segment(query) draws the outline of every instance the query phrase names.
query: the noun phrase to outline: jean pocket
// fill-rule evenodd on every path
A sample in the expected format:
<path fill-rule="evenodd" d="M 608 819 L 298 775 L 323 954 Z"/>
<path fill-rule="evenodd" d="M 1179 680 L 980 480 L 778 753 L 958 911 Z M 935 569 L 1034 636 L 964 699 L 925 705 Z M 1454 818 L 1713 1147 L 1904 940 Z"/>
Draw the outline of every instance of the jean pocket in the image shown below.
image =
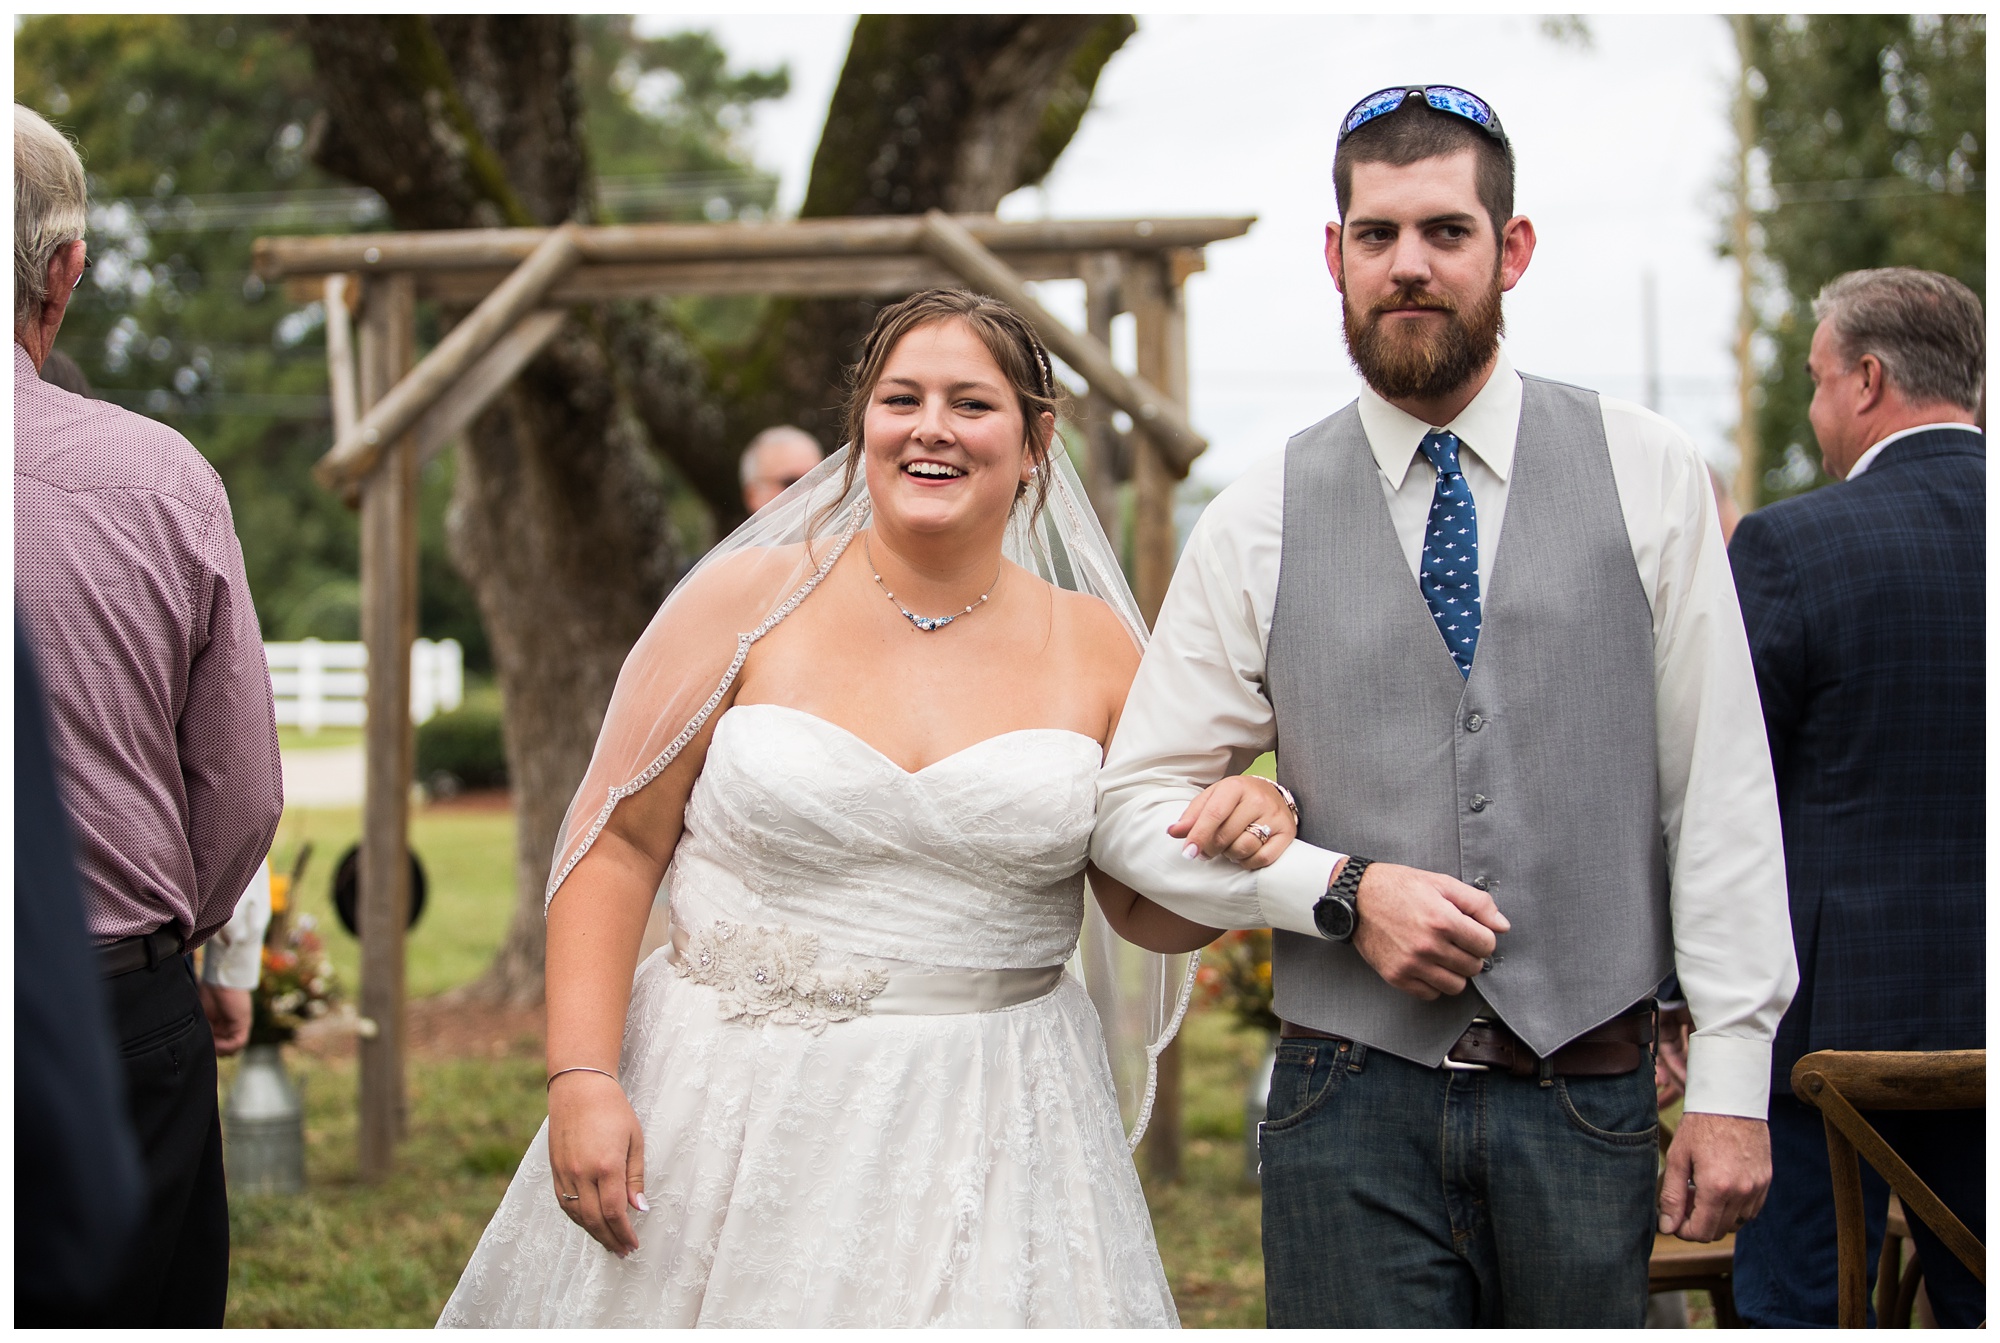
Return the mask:
<path fill-rule="evenodd" d="M 1320 1109 L 1331 1090 L 1345 1056 L 1342 1048 L 1329 1041 L 1281 1041 L 1278 1046 L 1262 1131 L 1266 1134 L 1291 1128 L 1303 1122 Z"/>
<path fill-rule="evenodd" d="M 1657 1143 L 1658 1116 L 1651 1070 L 1643 1067 L 1632 1074 L 1614 1077 L 1555 1078 L 1554 1090 L 1570 1127 L 1593 1139 L 1623 1147 L 1639 1147 Z"/>
<path fill-rule="evenodd" d="M 120 1042 L 120 1053 L 123 1058 L 132 1059 L 164 1047 L 180 1042 L 192 1033 L 200 1020 L 199 1012 L 192 1012 L 184 1017 L 153 1029 L 131 1039 Z"/>

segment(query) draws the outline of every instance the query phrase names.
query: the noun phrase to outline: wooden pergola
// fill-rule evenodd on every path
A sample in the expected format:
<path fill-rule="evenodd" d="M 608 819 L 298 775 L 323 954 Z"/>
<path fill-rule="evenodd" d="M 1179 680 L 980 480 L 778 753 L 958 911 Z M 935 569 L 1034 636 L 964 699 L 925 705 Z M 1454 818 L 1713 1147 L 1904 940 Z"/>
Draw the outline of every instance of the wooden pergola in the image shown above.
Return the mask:
<path fill-rule="evenodd" d="M 409 897 L 409 804 L 414 745 L 410 706 L 410 650 L 417 633 L 417 474 L 421 463 L 456 438 L 557 333 L 573 305 L 612 298 L 728 294 L 892 298 L 933 286 L 962 284 L 1006 301 L 1029 318 L 1050 350 L 1087 382 L 1088 486 L 1107 533 L 1117 536 L 1117 466 L 1122 445 L 1134 487 L 1134 586 L 1144 616 L 1155 619 L 1175 562 L 1173 487 L 1207 444 L 1187 422 L 1185 279 L 1202 269 L 1205 245 L 1246 233 L 1252 217 L 1013 222 L 932 212 L 922 217 L 830 219 L 761 224 L 582 226 L 257 239 L 252 269 L 266 281 L 285 280 L 294 297 L 324 299 L 335 444 L 315 468 L 317 479 L 361 508 L 362 631 L 369 663 L 359 903 L 362 928 L 359 1167 L 367 1180 L 387 1176 L 406 1119 L 404 938 Z M 1160 1099 L 1148 1142 L 1156 1170 L 1178 1172 L 1178 1049 L 1161 1056 Z M 1055 319 L 1025 288 L 1025 280 L 1083 279 L 1088 323 L 1079 332 Z M 420 362 L 415 347 L 415 306 L 424 299 L 473 308 Z M 1109 350 L 1112 321 L 1124 311 L 1136 318 L 1136 369 L 1120 369 Z M 1130 417 L 1133 431 L 1122 441 L 1112 421 L 1117 410 Z"/>

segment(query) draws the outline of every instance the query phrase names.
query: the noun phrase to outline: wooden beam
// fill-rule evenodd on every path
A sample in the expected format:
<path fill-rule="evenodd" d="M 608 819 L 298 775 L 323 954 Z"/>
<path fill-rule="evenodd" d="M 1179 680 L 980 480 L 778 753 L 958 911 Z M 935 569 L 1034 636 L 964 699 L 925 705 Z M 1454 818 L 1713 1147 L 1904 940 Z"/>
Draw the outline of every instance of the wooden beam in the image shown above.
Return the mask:
<path fill-rule="evenodd" d="M 330 395 L 336 441 L 352 432 L 359 414 L 353 346 L 352 321 L 348 300 L 354 282 L 346 275 L 336 274 L 325 277 L 323 293 Z"/>
<path fill-rule="evenodd" d="M 365 411 L 351 433 L 341 438 L 314 468 L 317 479 L 334 490 L 367 476 L 385 451 L 504 334 L 540 303 L 552 283 L 577 264 L 576 225 L 565 225 L 549 233 L 519 268 L 446 336 L 419 365 Z M 413 284 L 406 280 L 399 291 L 415 296 Z"/>
<path fill-rule="evenodd" d="M 1176 483 L 1188 468 L 1171 460 L 1158 433 L 1141 425 L 1135 416 L 1132 453 L 1133 509 L 1133 569 L 1135 596 L 1148 626 L 1156 624 L 1177 558 L 1174 500 Z M 1187 403 L 1188 377 L 1183 296 L 1164 257 L 1131 257 L 1125 268 L 1123 291 L 1125 306 L 1135 315 L 1138 373 L 1181 407 Z M 1142 1144 L 1150 1170 L 1160 1179 L 1177 1182 L 1182 1173 L 1182 1040 L 1177 1036 L 1158 1057 L 1158 1087 L 1151 1129 Z"/>
<path fill-rule="evenodd" d="M 1119 502 L 1120 468 L 1120 436 L 1113 419 L 1115 407 L 1108 397 L 1094 387 L 1084 401 L 1084 419 L 1089 451 L 1085 484 L 1099 522 L 1121 557 L 1124 552 Z M 1086 332 L 1107 349 L 1111 348 L 1111 323 L 1123 307 L 1118 289 L 1122 267 L 1118 253 L 1097 253 L 1087 256 L 1081 269 L 1085 287 Z"/>
<path fill-rule="evenodd" d="M 1080 334 L 1058 321 L 1024 288 L 1021 277 L 950 216 L 934 209 L 924 216 L 923 244 L 972 284 L 1015 308 L 1031 322 L 1051 352 L 1065 361 L 1132 418 L 1136 428 L 1144 428 L 1170 462 L 1177 475 L 1184 475 L 1190 463 L 1208 446 L 1170 397 L 1143 377 L 1130 377 L 1117 368 L 1107 347 L 1087 335 Z"/>
<path fill-rule="evenodd" d="M 415 456 L 406 440 L 393 445 L 382 467 L 362 480 L 360 543 L 363 639 L 368 649 L 367 717 L 358 911 L 361 939 L 360 1014 L 365 1024 L 359 1046 L 359 1167 L 363 1180 L 380 1181 L 390 1174 L 404 1119 L 404 941 L 409 895 L 408 817 L 413 744 L 410 715 L 410 652 L 415 623 L 417 483 Z M 413 361 L 414 287 L 406 275 L 368 282 L 360 331 L 360 396 L 364 406 L 378 405 Z"/>
<path fill-rule="evenodd" d="M 543 309 L 526 316 L 448 389 L 417 422 L 410 434 L 419 463 L 428 460 L 459 434 L 510 384 L 524 366 L 545 348 L 567 319 L 567 313 L 559 309 Z"/>
<path fill-rule="evenodd" d="M 576 228 L 581 260 L 587 265 L 793 258 L 848 258 L 862 256 L 906 256 L 920 251 L 921 219 L 911 216 L 799 220 L 779 223 L 651 224 Z M 484 229 L 257 239 L 253 245 L 253 271 L 267 281 L 302 275 L 509 268 L 519 264 L 550 234 L 547 229 Z M 992 251 L 1156 251 L 1200 246 L 1246 233 L 1255 217 L 1002 221 L 991 215 L 952 216 Z"/>
<path fill-rule="evenodd" d="M 554 285 L 544 301 L 551 306 L 650 296 L 681 295 L 758 295 L 800 297 L 899 297 L 921 289 L 961 283 L 955 271 L 928 255 L 837 258 L 788 258 L 582 265 Z M 494 269 L 417 272 L 418 297 L 466 307 L 479 301 L 511 272 Z M 1009 262 L 1024 279 L 1071 278 L 1079 272 L 1077 252 L 1027 252 L 1010 254 Z M 316 296 L 312 279 L 297 281 L 308 294 Z"/>

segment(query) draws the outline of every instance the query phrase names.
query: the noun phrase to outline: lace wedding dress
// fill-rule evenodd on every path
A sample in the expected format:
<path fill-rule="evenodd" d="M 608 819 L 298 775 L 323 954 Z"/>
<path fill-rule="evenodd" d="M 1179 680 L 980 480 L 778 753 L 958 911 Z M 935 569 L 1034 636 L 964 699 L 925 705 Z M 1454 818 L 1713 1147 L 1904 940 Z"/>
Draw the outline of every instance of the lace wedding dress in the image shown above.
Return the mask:
<path fill-rule="evenodd" d="M 1055 728 L 1007 732 L 910 774 L 843 728 L 783 705 L 743 705 L 719 719 L 667 880 L 677 938 L 638 968 L 623 1045 L 620 1078 L 645 1131 L 645 1188 L 652 1212 L 634 1215 L 640 1249 L 620 1261 L 558 1210 L 543 1125 L 439 1321 L 444 1326 L 1171 1326 L 1178 1323 L 1124 1133 L 1096 1013 L 1082 985 L 1059 970 L 1077 943 L 1100 745 Z"/>

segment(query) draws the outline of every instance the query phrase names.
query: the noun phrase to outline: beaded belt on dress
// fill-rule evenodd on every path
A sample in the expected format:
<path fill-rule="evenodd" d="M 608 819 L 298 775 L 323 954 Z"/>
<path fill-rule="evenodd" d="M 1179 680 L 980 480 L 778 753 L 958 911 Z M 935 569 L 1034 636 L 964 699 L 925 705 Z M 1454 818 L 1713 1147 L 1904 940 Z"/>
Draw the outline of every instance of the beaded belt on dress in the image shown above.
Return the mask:
<path fill-rule="evenodd" d="M 719 991 L 719 1012 L 724 1018 L 798 1025 L 817 1032 L 830 1023 L 874 1015 L 946 1015 L 994 1011 L 1027 1003 L 1052 992 L 1063 973 L 1063 964 L 1037 968 L 894 973 L 857 967 L 820 968 L 818 936 L 784 927 L 745 926 L 718 920 L 708 929 L 691 932 L 675 926 L 668 958 L 681 976 Z"/>

